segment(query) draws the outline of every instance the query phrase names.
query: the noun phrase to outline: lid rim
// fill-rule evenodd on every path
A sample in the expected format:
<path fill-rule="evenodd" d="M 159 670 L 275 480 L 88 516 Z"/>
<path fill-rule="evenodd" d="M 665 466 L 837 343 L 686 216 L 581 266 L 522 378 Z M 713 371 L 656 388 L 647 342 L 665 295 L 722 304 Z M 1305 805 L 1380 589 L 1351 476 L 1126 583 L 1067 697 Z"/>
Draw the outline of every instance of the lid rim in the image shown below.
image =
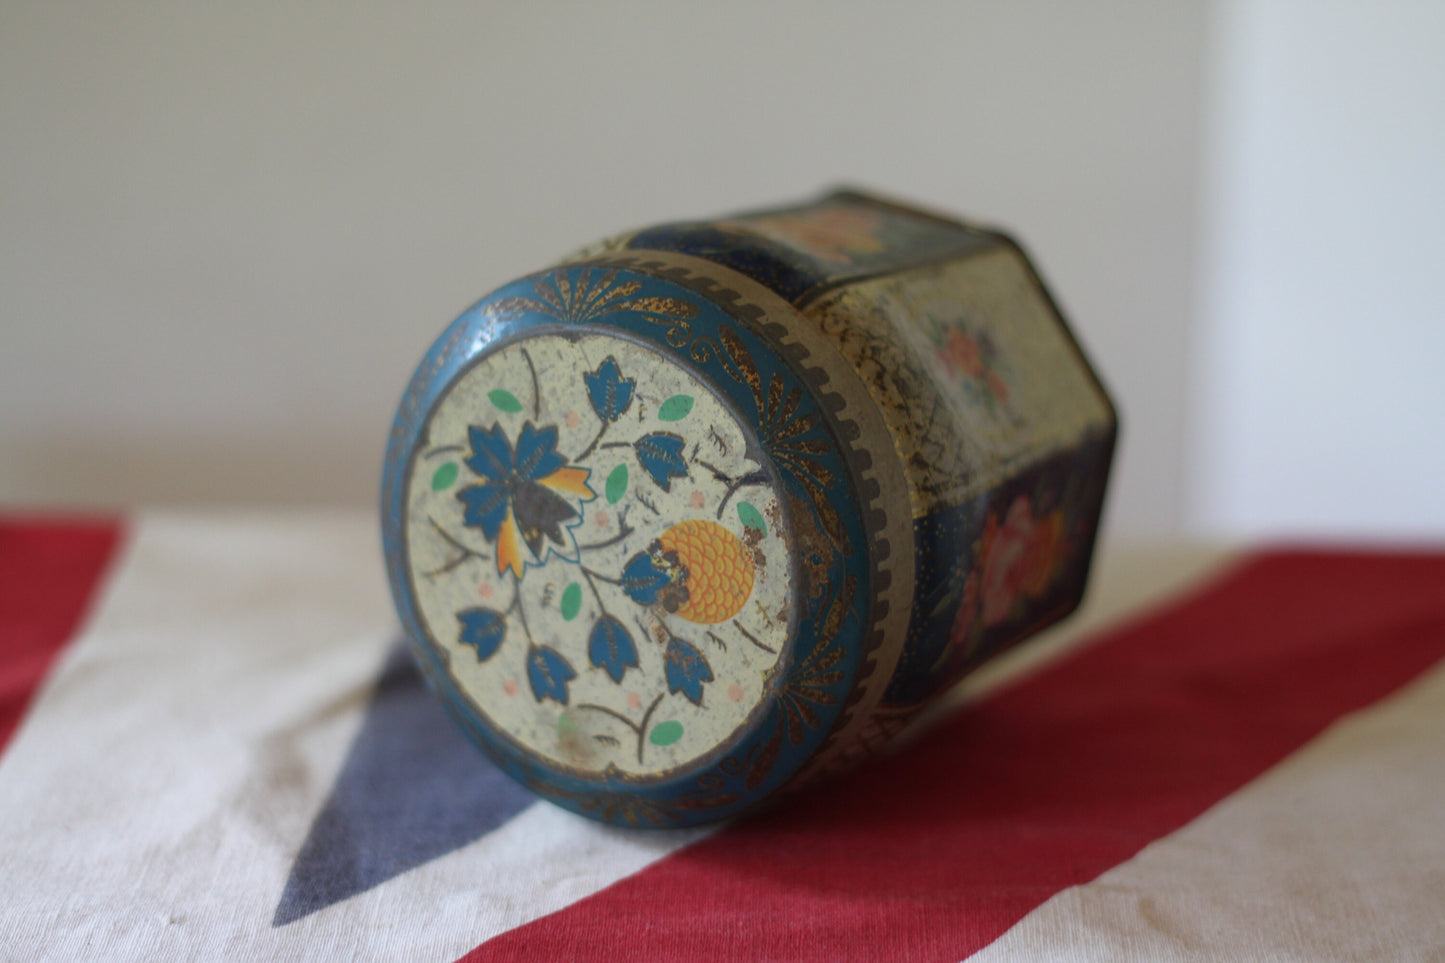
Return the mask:
<path fill-rule="evenodd" d="M 428 637 L 417 607 L 405 532 L 413 464 L 433 413 L 452 386 L 475 365 L 517 339 L 564 331 L 590 331 L 623 337 L 670 354 L 723 401 L 780 481 L 777 489 L 811 512 L 808 493 L 816 479 L 797 480 L 797 452 L 775 459 L 759 433 L 773 380 L 794 403 L 794 419 L 812 418 L 807 430 L 828 438 L 832 454 L 815 456 L 820 466 L 830 457 L 839 463 L 827 472 L 832 481 L 827 498 L 844 503 L 840 515 L 857 547 L 865 546 L 861 520 L 865 506 L 845 465 L 822 400 L 774 343 L 745 325 L 715 299 L 634 267 L 614 270 L 643 289 L 672 289 L 694 301 L 699 314 L 680 328 L 640 312 L 610 314 L 602 326 L 566 310 L 523 293 L 560 278 L 575 282 L 582 272 L 599 270 L 584 263 L 523 278 L 482 299 L 448 327 L 421 362 L 398 411 L 384 471 L 382 526 L 392 592 L 414 653 L 422 657 L 429 678 L 471 739 L 511 775 L 565 807 L 618 824 L 690 825 L 715 820 L 755 806 L 794 776 L 825 741 L 859 669 L 864 632 L 863 619 L 823 611 L 823 605 L 837 604 L 846 583 L 868 598 L 868 552 L 855 550 L 852 559 L 834 558 L 827 582 L 839 586 L 830 600 L 808 590 L 818 579 L 806 573 L 796 544 L 789 553 L 795 592 L 786 645 L 767 690 L 747 718 L 720 745 L 662 776 L 579 773 L 506 744 L 501 730 L 468 705 L 469 699 L 449 671 L 444 652 Z M 790 733 L 795 668 L 812 661 L 813 684 L 831 700 L 809 707 L 821 722 L 794 744 Z M 752 380 L 727 367 L 723 352 L 747 351 Z M 788 536 L 796 541 L 807 525 L 790 505 L 783 505 Z M 826 654 L 829 670 L 817 672 L 818 657 L 829 647 L 842 647 L 840 654 Z M 743 406 L 757 404 L 758 418 L 743 417 Z M 833 628 L 834 638 L 819 638 L 824 627 Z M 680 344 L 679 331 L 694 336 Z"/>

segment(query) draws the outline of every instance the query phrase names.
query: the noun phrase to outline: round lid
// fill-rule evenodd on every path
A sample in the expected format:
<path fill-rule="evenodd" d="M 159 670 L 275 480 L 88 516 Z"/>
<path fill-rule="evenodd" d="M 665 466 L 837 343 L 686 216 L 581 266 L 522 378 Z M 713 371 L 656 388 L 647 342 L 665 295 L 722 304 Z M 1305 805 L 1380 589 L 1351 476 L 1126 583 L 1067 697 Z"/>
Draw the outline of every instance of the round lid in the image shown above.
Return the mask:
<path fill-rule="evenodd" d="M 711 299 L 677 282 L 634 271 L 582 265 L 524 279 L 482 300 L 453 324 L 424 359 L 398 413 L 384 473 L 383 523 L 389 571 L 399 610 L 426 674 L 468 733 L 512 775 L 568 807 L 624 825 L 680 825 L 719 818 L 755 802 L 786 781 L 819 745 L 845 700 L 859 645 L 840 622 L 854 601 L 843 592 L 853 562 L 831 544 L 856 500 L 821 405 L 770 344 Z"/>

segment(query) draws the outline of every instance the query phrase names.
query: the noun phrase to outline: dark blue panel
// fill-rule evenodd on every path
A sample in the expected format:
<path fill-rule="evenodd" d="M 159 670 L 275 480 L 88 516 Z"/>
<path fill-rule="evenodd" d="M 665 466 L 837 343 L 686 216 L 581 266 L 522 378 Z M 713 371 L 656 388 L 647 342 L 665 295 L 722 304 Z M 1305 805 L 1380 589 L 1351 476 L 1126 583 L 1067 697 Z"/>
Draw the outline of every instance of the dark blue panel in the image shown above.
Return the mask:
<path fill-rule="evenodd" d="M 1100 513 L 1113 436 L 1096 436 L 1039 463 L 964 504 L 938 510 L 914 521 L 916 578 L 915 606 L 904 648 L 883 701 L 890 709 L 921 705 L 993 655 L 1021 641 L 1072 611 L 1081 601 Z"/>
<path fill-rule="evenodd" d="M 428 689 L 403 644 L 398 644 L 387 658 L 363 724 L 328 799 L 316 819 L 298 855 L 273 918 L 273 926 L 281 926 L 378 885 L 402 873 L 481 838 L 536 801 L 536 797 L 509 778 L 470 743 Z"/>

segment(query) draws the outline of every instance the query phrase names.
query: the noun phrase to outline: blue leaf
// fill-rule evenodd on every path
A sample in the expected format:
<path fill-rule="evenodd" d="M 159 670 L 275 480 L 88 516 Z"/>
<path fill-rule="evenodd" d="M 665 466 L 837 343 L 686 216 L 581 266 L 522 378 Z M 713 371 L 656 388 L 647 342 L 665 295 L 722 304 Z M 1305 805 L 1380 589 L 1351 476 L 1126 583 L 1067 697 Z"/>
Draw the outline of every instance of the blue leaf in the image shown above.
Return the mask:
<path fill-rule="evenodd" d="M 623 378 L 615 358 L 610 355 L 595 372 L 583 374 L 591 405 L 599 417 L 606 422 L 616 422 L 628 408 L 634 394 L 635 380 Z"/>
<path fill-rule="evenodd" d="M 641 605 L 651 605 L 657 602 L 659 593 L 670 581 L 668 573 L 658 569 L 649 553 L 638 553 L 627 562 L 619 583 L 631 599 Z"/>
<path fill-rule="evenodd" d="M 475 646 L 478 661 L 485 661 L 494 655 L 505 636 L 506 624 L 505 616 L 490 608 L 475 608 L 457 612 L 457 617 L 462 626 L 459 639 L 462 644 Z"/>
<path fill-rule="evenodd" d="M 567 682 L 575 677 L 576 673 L 562 655 L 550 647 L 533 645 L 529 650 L 526 662 L 528 680 L 535 698 L 539 703 L 546 698 L 550 698 L 565 706 L 569 697 Z"/>
<path fill-rule="evenodd" d="M 529 420 L 524 426 L 519 436 L 516 448 L 515 471 L 519 478 L 533 480 L 546 477 L 564 466 L 567 460 L 555 450 L 558 438 L 558 429 L 552 425 L 537 430 Z"/>
<path fill-rule="evenodd" d="M 463 520 L 465 525 L 475 527 L 480 526 L 486 539 L 495 543 L 502 523 L 505 519 L 511 493 L 506 485 L 494 482 L 487 482 L 483 484 L 469 486 L 458 491 L 455 497 L 465 505 Z"/>
<path fill-rule="evenodd" d="M 499 424 L 495 423 L 489 431 L 476 426 L 468 426 L 468 438 L 473 453 L 466 461 L 467 466 L 477 475 L 497 481 L 502 481 L 509 477 L 512 471 L 513 463 L 511 446 Z"/>
<path fill-rule="evenodd" d="M 609 615 L 603 615 L 596 622 L 589 636 L 588 651 L 589 660 L 594 665 L 605 669 L 614 682 L 620 683 L 628 667 L 636 667 L 640 664 L 633 639 L 619 620 Z"/>
<path fill-rule="evenodd" d="M 675 637 L 669 642 L 664 655 L 666 681 L 670 692 L 681 692 L 695 705 L 701 705 L 704 683 L 712 681 L 714 677 L 703 655 L 691 644 Z"/>
<path fill-rule="evenodd" d="M 633 445 L 638 461 L 664 491 L 670 491 L 671 477 L 687 476 L 687 467 L 682 454 L 685 443 L 683 437 L 667 432 L 653 432 L 637 440 Z"/>

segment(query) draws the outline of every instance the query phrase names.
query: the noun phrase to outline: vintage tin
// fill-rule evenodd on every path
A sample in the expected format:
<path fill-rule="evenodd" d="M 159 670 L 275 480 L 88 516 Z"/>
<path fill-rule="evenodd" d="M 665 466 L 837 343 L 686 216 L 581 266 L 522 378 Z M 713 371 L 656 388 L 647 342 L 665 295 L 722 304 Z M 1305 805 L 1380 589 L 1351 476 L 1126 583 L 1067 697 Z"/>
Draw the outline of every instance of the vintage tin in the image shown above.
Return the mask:
<path fill-rule="evenodd" d="M 1073 610 L 1083 592 L 1118 424 L 1113 406 L 1023 252 L 1006 236 L 850 191 L 799 206 L 639 231 L 588 249 L 564 264 L 501 287 L 460 316 L 426 354 L 400 404 L 387 451 L 382 500 L 384 547 L 395 602 L 417 658 L 446 707 L 478 745 L 511 775 L 562 806 L 618 825 L 683 826 L 731 816 L 867 756 L 970 668 Z"/>

